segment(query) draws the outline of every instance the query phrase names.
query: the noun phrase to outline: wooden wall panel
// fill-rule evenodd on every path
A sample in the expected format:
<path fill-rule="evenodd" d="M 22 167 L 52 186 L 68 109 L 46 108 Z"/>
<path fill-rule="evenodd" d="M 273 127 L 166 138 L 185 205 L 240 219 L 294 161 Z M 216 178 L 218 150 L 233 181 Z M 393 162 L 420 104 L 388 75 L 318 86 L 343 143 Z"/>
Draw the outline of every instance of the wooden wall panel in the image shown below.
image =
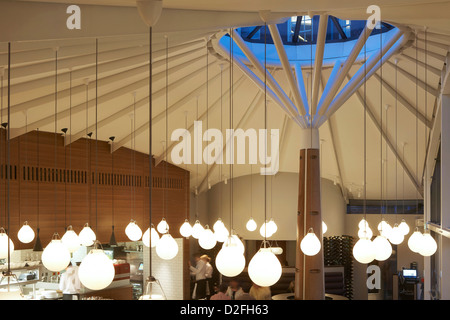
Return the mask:
<path fill-rule="evenodd" d="M 21 244 L 17 239 L 17 232 L 26 219 L 35 231 L 37 226 L 38 198 L 39 193 L 39 223 L 42 245 L 46 246 L 55 231 L 62 236 L 67 225 L 71 224 L 78 233 L 87 221 L 97 233 L 97 238 L 103 243 L 108 243 L 111 234 L 113 201 L 114 203 L 114 220 L 116 240 L 120 242 L 128 241 L 124 231 L 131 218 L 136 219 L 143 232 L 149 227 L 148 204 L 148 155 L 133 151 L 122 147 L 114 153 L 114 177 L 112 173 L 110 148 L 108 142 L 98 141 L 97 147 L 95 139 L 80 139 L 74 142 L 70 146 L 64 147 L 64 137 L 58 133 L 56 137 L 56 167 L 57 171 L 55 176 L 55 133 L 41 132 L 32 131 L 10 141 L 11 166 L 16 170 L 10 181 L 10 234 L 17 249 L 33 248 L 33 244 Z M 153 213 L 152 223 L 156 226 L 164 214 L 164 196 L 168 201 L 166 218 L 171 228 L 170 233 L 175 237 L 180 237 L 179 228 L 189 213 L 189 172 L 162 161 L 153 171 L 152 209 Z M 6 162 L 6 143 L 4 130 L 0 130 L 0 160 L 1 164 L 0 177 L 0 224 L 6 228 L 5 218 L 7 211 L 6 200 L 7 180 L 4 173 Z M 98 184 L 94 183 L 96 168 L 99 175 Z M 39 169 L 38 164 L 38 138 L 39 140 Z M 64 169 L 66 169 L 66 182 L 64 182 Z M 136 158 L 133 166 L 132 156 Z M 56 185 L 53 178 L 58 177 Z M 99 153 L 96 158 L 96 147 Z M 41 174 L 39 183 L 37 176 Z"/>

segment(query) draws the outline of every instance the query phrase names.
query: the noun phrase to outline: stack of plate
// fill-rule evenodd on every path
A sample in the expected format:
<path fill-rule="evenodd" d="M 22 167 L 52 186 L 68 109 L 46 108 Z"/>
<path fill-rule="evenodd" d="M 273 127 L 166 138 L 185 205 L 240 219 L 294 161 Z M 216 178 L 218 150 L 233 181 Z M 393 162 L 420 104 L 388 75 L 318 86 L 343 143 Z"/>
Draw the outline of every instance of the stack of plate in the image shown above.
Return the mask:
<path fill-rule="evenodd" d="M 54 299 L 58 298 L 58 293 L 56 291 L 52 290 L 47 290 L 49 291 L 44 291 L 42 294 L 43 297 L 47 299 Z"/>

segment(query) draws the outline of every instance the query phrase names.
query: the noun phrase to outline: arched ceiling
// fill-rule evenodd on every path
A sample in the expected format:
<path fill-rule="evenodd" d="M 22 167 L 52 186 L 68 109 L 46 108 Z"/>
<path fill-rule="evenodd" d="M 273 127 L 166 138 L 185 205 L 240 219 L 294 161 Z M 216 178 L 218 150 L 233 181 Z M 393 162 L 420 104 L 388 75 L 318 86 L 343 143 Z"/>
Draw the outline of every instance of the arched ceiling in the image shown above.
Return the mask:
<path fill-rule="evenodd" d="M 413 28 L 427 26 L 427 72 L 425 72 L 424 31 L 417 33 L 418 41 L 412 41 L 393 56 L 366 83 L 367 119 L 367 197 L 372 199 L 387 198 L 415 198 L 421 194 L 413 181 L 420 184 L 424 164 L 427 132 L 423 122 L 419 120 L 416 128 L 416 85 L 419 112 L 432 124 L 435 107 L 440 87 L 440 76 L 450 45 L 450 20 L 444 16 L 450 7 L 448 2 L 416 1 L 381 1 L 382 19 L 399 26 Z M 261 24 L 257 10 L 266 9 L 281 13 L 277 18 L 287 17 L 303 12 L 323 12 L 347 19 L 366 19 L 365 8 L 370 1 L 277 1 L 276 6 L 270 1 L 189 1 L 165 0 L 161 20 L 155 28 L 153 52 L 154 61 L 153 116 L 153 154 L 157 160 L 164 159 L 165 122 L 165 33 L 169 40 L 169 120 L 169 133 L 176 129 L 191 126 L 196 119 L 202 118 L 206 127 L 206 71 L 208 71 L 208 123 L 211 128 L 229 128 L 229 61 L 207 40 L 221 35 L 226 27 L 248 26 Z M 55 46 L 58 46 L 58 83 L 57 128 L 69 127 L 71 137 L 67 143 L 85 135 L 87 118 L 89 132 L 95 128 L 95 31 L 87 29 L 85 37 L 73 37 L 57 29 L 51 38 L 51 27 L 37 40 L 20 14 L 0 21 L 25 25 L 21 30 L 7 30 L 0 39 L 17 40 L 12 42 L 11 95 L 11 125 L 13 137 L 37 128 L 50 132 L 54 130 Z M 98 138 L 105 141 L 112 135 L 116 136 L 115 147 L 131 147 L 132 125 L 130 114 L 136 109 L 134 133 L 136 150 L 148 154 L 148 35 L 142 22 L 142 28 L 131 34 L 102 30 L 102 35 L 98 40 Z M 363 159 L 364 87 L 360 87 L 320 128 L 322 156 L 322 177 L 336 181 L 346 198 L 357 198 L 363 186 L 364 176 Z M 264 103 L 260 88 L 238 68 L 233 66 L 234 123 L 243 129 L 264 127 Z M 298 172 L 299 137 L 302 129 L 270 100 L 268 114 L 268 128 L 280 129 L 280 172 Z M 203 165 L 186 165 L 191 174 L 191 186 L 197 186 L 208 179 L 212 185 L 230 177 L 228 165 L 214 167 Z M 133 16 L 134 1 L 99 0 L 95 1 L 71 1 L 70 4 L 95 4 L 106 11 L 116 6 L 124 6 L 127 12 L 117 25 L 141 22 L 136 10 L 135 21 L 125 20 Z M 286 93 L 290 94 L 289 86 L 282 68 L 271 67 L 269 71 Z M 19 3 L 29 5 L 36 12 L 44 4 L 47 9 L 70 1 L 39 1 Z M 256 173 L 260 165 L 234 165 L 234 176 Z M 319 91 L 320 95 L 332 71 L 332 67 L 323 67 Z M 7 66 L 7 42 L 0 42 L 0 66 Z M 311 68 L 304 67 L 303 72 L 305 85 L 311 85 Z M 0 122 L 6 121 L 6 90 L 3 90 L 3 106 Z M 386 160 L 384 180 L 386 186 L 380 186 L 382 159 Z M 360 60 L 349 70 L 349 77 L 355 74 L 362 65 Z M 395 59 L 398 59 L 397 74 L 397 109 L 395 95 Z M 209 46 L 208 70 L 206 66 L 207 42 Z M 384 137 L 380 136 L 381 112 Z M 212 18 L 222 15 L 228 17 L 219 21 Z M 86 97 L 89 105 L 86 119 Z M 88 92 L 84 83 L 89 78 Z M 6 73 L 2 85 L 6 89 Z M 203 191 L 208 183 L 203 183 Z"/>

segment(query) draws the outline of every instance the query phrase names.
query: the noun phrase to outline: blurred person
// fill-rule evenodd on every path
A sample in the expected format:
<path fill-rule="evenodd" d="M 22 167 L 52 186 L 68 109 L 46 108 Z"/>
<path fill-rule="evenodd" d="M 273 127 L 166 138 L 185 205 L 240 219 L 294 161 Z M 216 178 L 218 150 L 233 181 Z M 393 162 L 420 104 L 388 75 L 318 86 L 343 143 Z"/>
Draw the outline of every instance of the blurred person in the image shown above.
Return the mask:
<path fill-rule="evenodd" d="M 64 273 L 60 276 L 59 288 L 63 294 L 63 300 L 80 300 L 80 295 L 81 283 L 78 276 L 78 266 L 72 264 L 70 261 Z"/>
<path fill-rule="evenodd" d="M 240 296 L 244 294 L 244 292 L 240 284 L 236 279 L 232 279 L 229 283 L 229 286 L 226 293 L 231 299 L 232 300 L 237 300 Z"/>
<path fill-rule="evenodd" d="M 210 265 L 211 258 L 207 255 L 205 254 L 200 257 L 205 263 L 206 265 L 205 275 L 206 279 L 206 296 L 209 297 L 210 297 L 213 292 L 211 292 L 211 280 L 213 272 L 213 268 L 211 264 Z"/>
<path fill-rule="evenodd" d="M 201 254 L 198 253 L 194 255 L 194 259 L 196 263 L 195 267 L 189 262 L 190 269 L 191 275 L 195 276 L 195 281 L 192 298 L 198 300 L 206 298 L 206 262 L 201 258 Z"/>
<path fill-rule="evenodd" d="M 219 285 L 218 289 L 218 293 L 215 294 L 211 296 L 210 300 L 231 300 L 231 298 L 226 294 L 228 287 L 225 283 L 223 283 Z"/>
<path fill-rule="evenodd" d="M 271 291 L 269 287 L 263 287 L 253 283 L 252 287 L 250 288 L 249 293 L 255 300 L 271 300 Z"/>

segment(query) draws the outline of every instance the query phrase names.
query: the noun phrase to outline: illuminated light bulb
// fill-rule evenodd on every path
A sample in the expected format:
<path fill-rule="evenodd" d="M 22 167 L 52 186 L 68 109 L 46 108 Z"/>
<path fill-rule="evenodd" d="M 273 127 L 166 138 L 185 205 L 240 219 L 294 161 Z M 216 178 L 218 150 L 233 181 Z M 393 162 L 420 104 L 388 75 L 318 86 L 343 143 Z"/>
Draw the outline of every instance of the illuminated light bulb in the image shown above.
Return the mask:
<path fill-rule="evenodd" d="M 220 229 L 225 227 L 225 226 L 221 218 L 217 218 L 219 219 L 214 223 L 213 228 L 214 231 L 216 231 Z"/>
<path fill-rule="evenodd" d="M 430 234 L 429 232 L 424 232 L 420 246 L 419 251 L 419 253 L 423 256 L 427 257 L 432 255 L 436 252 L 437 248 L 437 244 L 435 240 Z"/>
<path fill-rule="evenodd" d="M 20 242 L 25 243 L 29 243 L 33 241 L 35 236 L 35 233 L 31 227 L 29 226 L 27 221 L 25 221 L 23 225 L 18 232 L 18 238 Z"/>
<path fill-rule="evenodd" d="M 377 228 L 381 235 L 387 239 L 389 239 L 391 232 L 392 232 L 392 228 L 388 222 L 384 220 L 383 220 L 378 224 Z"/>
<path fill-rule="evenodd" d="M 161 218 L 163 219 L 158 223 L 157 228 L 156 228 L 159 233 L 163 234 L 168 233 L 169 229 L 169 226 L 165 218 Z"/>
<path fill-rule="evenodd" d="M 248 221 L 246 225 L 246 229 L 251 232 L 255 231 L 257 227 L 257 224 L 255 220 L 251 217 Z"/>
<path fill-rule="evenodd" d="M 78 276 L 81 283 L 87 288 L 91 290 L 101 290 L 107 287 L 111 284 L 114 279 L 115 275 L 115 269 L 112 260 L 106 255 L 102 249 L 92 249 L 83 259 L 78 269 Z"/>
<path fill-rule="evenodd" d="M 263 287 L 268 287 L 273 285 L 280 279 L 282 272 L 282 267 L 278 259 L 275 255 L 270 248 L 260 248 L 250 261 L 248 268 L 248 273 L 251 280 L 256 284 Z"/>
<path fill-rule="evenodd" d="M 206 250 L 208 250 L 213 249 L 217 242 L 215 238 L 214 234 L 207 224 L 205 227 L 205 229 L 202 233 L 199 239 L 199 243 L 200 247 Z"/>
<path fill-rule="evenodd" d="M 359 229 L 358 233 L 358 237 L 361 238 L 365 237 L 369 239 L 371 239 L 373 236 L 373 231 L 369 227 L 365 229 L 364 228 L 360 229 Z"/>
<path fill-rule="evenodd" d="M 390 235 L 389 240 L 392 244 L 397 245 L 401 244 L 403 242 L 404 238 L 404 236 L 398 225 L 399 224 L 395 224 Z"/>
<path fill-rule="evenodd" d="M 406 222 L 405 219 L 402 219 L 401 223 L 399 224 L 399 228 L 402 233 L 406 236 L 410 231 L 410 227 L 409 226 Z"/>
<path fill-rule="evenodd" d="M 131 219 L 125 230 L 125 232 L 130 241 L 138 241 L 141 239 L 142 235 L 142 231 L 138 225 L 137 224 L 135 220 Z"/>
<path fill-rule="evenodd" d="M 364 218 L 359 222 L 358 227 L 359 229 L 368 228 L 369 228 L 369 224 Z"/>
<path fill-rule="evenodd" d="M 310 228 L 307 233 L 302 240 L 300 244 L 300 247 L 302 251 L 305 255 L 312 256 L 316 255 L 320 250 L 321 249 L 321 245 L 320 241 L 313 231 L 313 228 Z"/>
<path fill-rule="evenodd" d="M 373 244 L 375 249 L 375 259 L 379 261 L 384 261 L 388 259 L 391 256 L 392 252 L 392 247 L 389 241 L 383 236 L 379 235 L 373 240 Z"/>
<path fill-rule="evenodd" d="M 81 243 L 81 245 L 88 247 L 88 246 L 92 246 L 95 240 L 96 240 L 96 236 L 93 230 L 89 227 L 89 226 L 87 222 L 79 234 L 79 239 Z"/>
<path fill-rule="evenodd" d="M 229 277 L 233 277 L 238 275 L 244 270 L 245 266 L 245 258 L 239 245 L 236 241 L 236 239 L 231 236 L 228 236 L 219 252 L 216 257 L 215 264 L 219 272 L 223 275 Z"/>
<path fill-rule="evenodd" d="M 151 245 L 152 248 L 156 247 L 157 244 L 160 238 L 159 235 L 153 225 L 152 223 L 151 229 L 149 228 L 146 230 L 142 238 L 143 244 L 147 247 L 149 247 L 150 245 L 150 233 L 151 235 Z"/>
<path fill-rule="evenodd" d="M 373 242 L 370 239 L 366 238 L 360 238 L 356 243 L 353 248 L 352 252 L 355 259 L 359 262 L 363 264 L 366 264 L 372 262 L 375 258 L 375 254 L 376 254 Z"/>
<path fill-rule="evenodd" d="M 9 241 L 9 249 L 11 255 L 14 250 L 14 245 L 12 241 L 8 236 L 3 228 L 0 228 L 0 259 L 4 259 L 8 258 L 8 239 Z"/>
<path fill-rule="evenodd" d="M 280 247 L 271 247 L 270 249 L 275 255 L 279 255 L 283 253 L 283 249 Z"/>
<path fill-rule="evenodd" d="M 326 233 L 328 228 L 327 227 L 326 223 L 323 221 L 322 222 L 322 234 L 325 234 Z"/>
<path fill-rule="evenodd" d="M 61 240 L 65 246 L 66 246 L 70 253 L 74 253 L 75 252 L 80 248 L 81 244 L 79 237 L 73 229 L 71 225 L 69 226 L 68 226 L 67 230 L 61 239 Z"/>
<path fill-rule="evenodd" d="M 260 234 L 262 237 L 269 238 L 274 234 L 269 231 L 271 231 L 269 227 L 268 226 L 268 221 L 267 221 L 263 223 L 260 228 Z"/>
<path fill-rule="evenodd" d="M 192 237 L 196 239 L 199 239 L 201 235 L 201 234 L 204 230 L 203 226 L 200 223 L 197 219 L 193 227 L 192 232 Z"/>
<path fill-rule="evenodd" d="M 57 272 L 63 270 L 67 267 L 69 263 L 71 258 L 70 253 L 67 247 L 63 244 L 61 240 L 58 239 L 58 235 L 56 233 L 53 237 L 53 240 L 47 245 L 42 254 L 42 262 L 45 267 L 50 271 Z"/>
<path fill-rule="evenodd" d="M 162 259 L 166 260 L 170 260 L 174 258 L 177 254 L 179 249 L 177 243 L 169 233 L 165 233 L 167 234 L 162 235 L 156 246 L 156 252 L 158 256 Z"/>
<path fill-rule="evenodd" d="M 276 224 L 273 219 L 272 217 L 269 222 L 267 224 L 268 232 L 272 235 L 276 232 L 278 228 Z"/>
<path fill-rule="evenodd" d="M 189 238 L 191 236 L 192 232 L 192 227 L 187 219 L 186 219 L 184 223 L 181 225 L 180 230 L 179 229 L 181 235 L 186 238 Z"/>
<path fill-rule="evenodd" d="M 410 250 L 416 253 L 419 253 L 423 237 L 422 233 L 416 228 L 415 230 L 409 238 L 408 241 L 408 246 Z"/>

